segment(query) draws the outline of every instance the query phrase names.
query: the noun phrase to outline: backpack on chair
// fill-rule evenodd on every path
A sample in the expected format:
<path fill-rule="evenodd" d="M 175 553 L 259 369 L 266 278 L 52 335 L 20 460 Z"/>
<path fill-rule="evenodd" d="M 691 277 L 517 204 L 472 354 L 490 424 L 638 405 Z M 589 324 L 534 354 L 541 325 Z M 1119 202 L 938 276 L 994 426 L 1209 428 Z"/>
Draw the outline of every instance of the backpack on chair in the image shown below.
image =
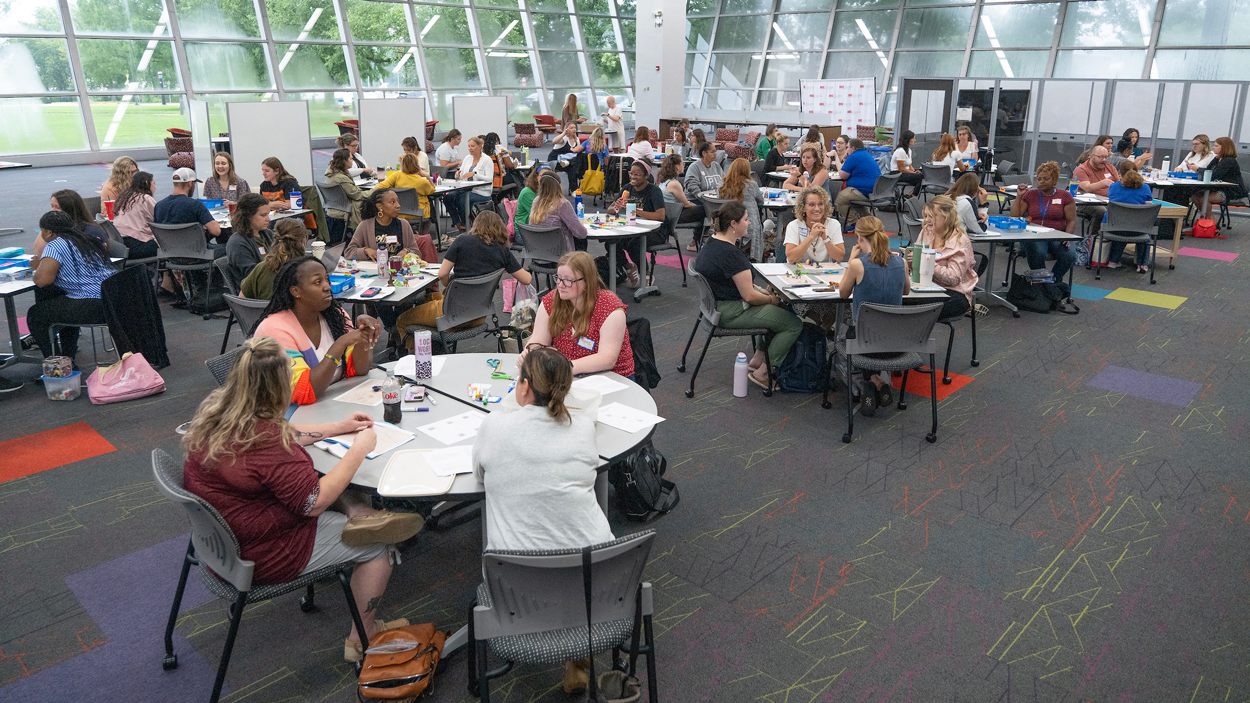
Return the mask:
<path fill-rule="evenodd" d="M 595 196 L 604 194 L 605 178 L 602 168 L 602 160 L 595 155 L 598 162 L 592 169 L 591 164 L 591 154 L 587 154 L 587 168 L 582 177 L 579 186 L 584 196 Z"/>

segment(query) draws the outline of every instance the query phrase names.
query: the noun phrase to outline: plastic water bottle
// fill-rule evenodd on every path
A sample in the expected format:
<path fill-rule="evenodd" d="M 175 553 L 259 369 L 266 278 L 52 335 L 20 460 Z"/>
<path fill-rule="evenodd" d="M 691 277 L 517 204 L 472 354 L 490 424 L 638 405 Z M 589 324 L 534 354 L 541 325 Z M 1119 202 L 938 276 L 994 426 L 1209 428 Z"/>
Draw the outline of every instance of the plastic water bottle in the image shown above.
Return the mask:
<path fill-rule="evenodd" d="M 582 192 L 579 188 L 575 192 L 575 209 L 576 215 L 579 220 L 584 218 L 585 213 L 584 208 Z"/>
<path fill-rule="evenodd" d="M 1162 170 L 1165 175 L 1171 171 L 1171 166 L 1170 157 L 1165 157 L 1162 163 Z"/>
<path fill-rule="evenodd" d="M 382 387 L 382 397 L 384 408 L 384 420 L 389 423 L 398 425 L 402 421 L 401 398 L 401 387 L 397 379 L 392 375 L 388 375 Z"/>
<path fill-rule="evenodd" d="M 529 147 L 523 147 L 523 151 L 524 163 L 528 164 L 530 160 L 529 155 Z"/>
<path fill-rule="evenodd" d="M 749 372 L 747 355 L 745 353 L 739 352 L 736 358 L 734 369 L 733 396 L 738 397 L 745 397 L 747 394 L 747 376 Z"/>

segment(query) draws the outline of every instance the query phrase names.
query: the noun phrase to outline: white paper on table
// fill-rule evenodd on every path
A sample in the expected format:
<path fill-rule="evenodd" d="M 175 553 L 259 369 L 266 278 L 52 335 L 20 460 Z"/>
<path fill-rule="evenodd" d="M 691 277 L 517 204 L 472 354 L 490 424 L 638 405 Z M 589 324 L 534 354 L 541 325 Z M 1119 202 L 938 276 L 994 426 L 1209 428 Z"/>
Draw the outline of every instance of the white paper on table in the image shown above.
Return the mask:
<path fill-rule="evenodd" d="M 455 416 L 417 428 L 417 430 L 446 445 L 450 445 L 468 439 L 475 437 L 482 422 L 486 416 L 482 411 L 472 410 Z"/>
<path fill-rule="evenodd" d="M 1153 182 L 1154 185 L 1159 186 L 1169 186 L 1173 185 L 1172 181 L 1167 179 L 1158 179 Z"/>
<path fill-rule="evenodd" d="M 613 228 L 617 234 L 641 234 L 650 231 L 642 227 L 624 225 L 626 226 L 618 226 Z"/>
<path fill-rule="evenodd" d="M 415 361 L 415 355 L 409 354 L 397 361 L 392 373 L 397 376 L 403 376 L 410 379 L 416 380 Z M 440 355 L 431 357 L 432 365 L 432 376 L 437 376 L 441 370 L 446 361 L 446 355 Z"/>
<path fill-rule="evenodd" d="M 836 298 L 840 295 L 837 290 L 829 291 L 825 291 L 822 286 L 820 292 L 814 287 L 789 289 L 790 293 L 801 299 L 807 300 L 814 299 L 831 299 Z"/>
<path fill-rule="evenodd" d="M 593 375 L 575 380 L 572 384 L 572 388 L 578 388 L 586 390 L 596 391 L 602 395 L 606 395 L 618 391 L 628 389 L 627 385 L 605 376 Z"/>
<path fill-rule="evenodd" d="M 368 454 L 366 458 L 375 459 L 389 451 L 414 439 L 415 435 L 388 423 L 382 422 L 374 422 L 374 429 L 377 436 L 377 441 L 374 451 Z M 357 434 L 353 433 L 328 438 L 333 441 L 318 441 L 313 445 L 340 458 L 344 456 Z"/>
<path fill-rule="evenodd" d="M 916 292 L 940 292 L 946 290 L 941 286 L 936 284 L 928 285 L 923 285 L 916 283 L 911 283 L 911 291 Z"/>
<path fill-rule="evenodd" d="M 426 453 L 425 459 L 436 475 L 444 477 L 460 474 L 472 473 L 473 469 L 472 462 L 473 445 L 460 445 L 444 449 L 432 450 Z"/>
<path fill-rule="evenodd" d="M 1029 232 L 1034 233 L 1042 233 L 1050 228 L 1039 226 L 1027 225 L 1025 229 Z"/>
<path fill-rule="evenodd" d="M 357 280 L 356 292 L 344 299 L 350 300 L 373 301 L 384 299 L 395 291 L 396 287 L 378 287 L 360 283 L 360 279 Z M 376 294 L 367 298 L 361 297 L 364 292 L 375 287 L 379 288 L 379 292 Z"/>
<path fill-rule="evenodd" d="M 598 414 L 597 421 L 628 433 L 637 433 L 663 421 L 662 417 L 636 409 L 618 402 L 600 407 Z"/>
<path fill-rule="evenodd" d="M 376 406 L 382 403 L 382 394 L 380 390 L 377 391 L 373 390 L 374 384 L 367 381 L 332 399 L 338 401 L 363 405 L 368 406 Z"/>
<path fill-rule="evenodd" d="M 21 281 L 17 281 L 2 283 L 0 283 L 0 293 L 11 293 L 34 287 L 33 281 L 27 280 L 23 280 Z"/>
<path fill-rule="evenodd" d="M 760 263 L 753 266 L 761 275 L 768 276 L 774 276 L 785 275 L 791 272 L 788 265 L 783 263 Z"/>

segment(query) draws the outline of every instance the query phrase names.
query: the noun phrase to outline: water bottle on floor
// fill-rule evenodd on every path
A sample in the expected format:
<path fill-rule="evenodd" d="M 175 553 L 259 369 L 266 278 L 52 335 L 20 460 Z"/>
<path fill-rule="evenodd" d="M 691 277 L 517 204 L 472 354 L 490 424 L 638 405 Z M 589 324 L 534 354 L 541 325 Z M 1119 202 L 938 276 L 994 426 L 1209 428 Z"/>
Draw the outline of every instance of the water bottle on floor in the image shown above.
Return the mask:
<path fill-rule="evenodd" d="M 747 394 L 747 375 L 749 372 L 747 355 L 741 352 L 737 356 L 734 369 L 733 394 L 736 397 L 745 397 Z"/>

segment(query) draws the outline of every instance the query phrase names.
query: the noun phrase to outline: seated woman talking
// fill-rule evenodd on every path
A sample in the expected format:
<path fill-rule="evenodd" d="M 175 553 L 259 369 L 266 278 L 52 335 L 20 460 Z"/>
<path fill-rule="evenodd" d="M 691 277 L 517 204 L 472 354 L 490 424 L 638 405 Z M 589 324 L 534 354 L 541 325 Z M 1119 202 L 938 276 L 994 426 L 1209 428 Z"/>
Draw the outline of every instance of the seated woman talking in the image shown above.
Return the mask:
<path fill-rule="evenodd" d="M 538 309 L 530 342 L 553 347 L 571 361 L 573 374 L 585 374 L 610 371 L 632 379 L 634 375 L 634 359 L 626 328 L 626 307 L 615 294 L 601 287 L 601 281 L 593 259 L 588 253 L 579 251 L 566 254 L 558 261 L 556 289 L 544 296 Z M 518 360 L 519 367 L 526 356 L 524 352 Z"/>
<path fill-rule="evenodd" d="M 400 207 L 398 197 L 392 190 L 379 188 L 371 192 L 361 206 L 361 221 L 343 252 L 343 257 L 350 260 L 376 261 L 379 248 L 385 247 L 389 256 L 401 256 L 405 252 L 412 252 L 428 262 L 437 262 L 437 253 L 430 235 L 415 235 L 409 222 L 399 216 Z"/>
<path fill-rule="evenodd" d="M 855 231 L 858 241 L 852 249 L 847 268 L 838 286 L 841 299 L 852 298 L 852 325 L 857 320 L 859 308 L 864 303 L 901 306 L 903 296 L 910 292 L 910 281 L 904 260 L 890 251 L 888 237 L 880 220 L 874 216 L 864 216 L 857 221 Z M 888 376 L 884 379 L 873 370 L 864 370 L 865 381 L 860 390 L 861 414 L 874 416 L 876 408 L 892 404 L 892 387 Z"/>
<path fill-rule="evenodd" d="M 242 282 L 261 261 L 273 235 L 269 227 L 270 222 L 269 215 L 271 204 L 261 195 L 248 193 L 243 196 L 231 216 L 231 233 L 226 243 L 227 273 L 233 288 L 238 288 Z"/>
<path fill-rule="evenodd" d="M 1212 180 L 1237 184 L 1226 192 L 1211 190 L 1209 203 L 1213 205 L 1225 202 L 1226 197 L 1230 200 L 1238 200 L 1246 197 L 1246 190 L 1240 166 L 1237 160 L 1238 154 L 1233 140 L 1228 137 L 1218 137 L 1212 147 L 1214 157 L 1206 168 L 1212 172 Z M 1204 208 L 1205 191 L 1198 190 L 1191 195 L 1192 205 L 1200 211 Z"/>
<path fill-rule="evenodd" d="M 399 217 L 413 223 L 419 223 L 420 230 L 419 234 L 426 235 L 433 217 L 430 205 L 429 196 L 434 194 L 435 188 L 429 179 L 421 174 L 419 162 L 415 154 L 405 154 L 400 163 L 400 170 L 393 172 L 378 184 L 377 188 L 413 188 L 417 194 L 418 205 L 424 216 L 423 221 L 419 221 L 415 215 L 400 214 Z"/>
<path fill-rule="evenodd" d="M 431 175 L 429 159 L 426 153 L 422 151 L 418 141 L 414 136 L 409 136 L 401 139 L 401 144 L 402 154 L 396 159 L 396 163 L 402 162 L 403 157 L 410 154 L 416 157 L 418 161 L 418 168 L 417 173 L 422 176 L 427 178 Z"/>
<path fill-rule="evenodd" d="M 697 198 L 688 198 L 683 186 L 684 160 L 680 155 L 674 153 L 666 156 L 660 166 L 657 180 L 666 204 L 671 203 L 678 203 L 682 205 L 681 213 L 676 221 L 678 224 L 695 223 L 692 240 L 687 249 L 690 253 L 697 252 L 698 244 L 703 238 L 705 211 L 703 203 Z"/>
<path fill-rule="evenodd" d="M 240 284 L 241 294 L 248 299 L 268 300 L 272 297 L 274 281 L 277 273 L 286 262 L 303 257 L 308 237 L 308 231 L 299 220 L 292 218 L 284 218 L 277 223 L 274 229 L 273 238 L 267 247 L 265 256 L 260 263 L 256 264 Z"/>
<path fill-rule="evenodd" d="M 537 195 L 530 206 L 526 224 L 541 227 L 557 227 L 561 229 L 568 249 L 582 251 L 587 249 L 587 229 L 577 217 L 573 207 L 564 196 L 559 178 L 555 173 L 548 171 L 539 176 Z M 518 231 L 518 238 L 523 239 L 522 233 Z"/>
<path fill-rule="evenodd" d="M 152 173 L 140 172 L 134 175 L 129 187 L 118 196 L 114 208 L 114 224 L 128 250 L 128 258 L 135 259 L 154 257 L 160 252 L 150 228 L 156 203 L 154 196 L 154 183 Z"/>
<path fill-rule="evenodd" d="M 977 175 L 972 173 L 965 173 L 958 178 L 954 184 L 945 194 L 954 200 L 960 220 L 965 230 L 969 233 L 985 233 L 988 219 L 988 212 L 982 212 L 981 208 L 987 205 L 988 194 L 980 185 Z"/>
<path fill-rule="evenodd" d="M 803 147 L 799 164 L 792 169 L 790 175 L 782 186 L 785 190 L 800 191 L 809 186 L 818 186 L 823 187 L 829 176 L 829 171 L 825 168 L 823 159 L 816 148 L 810 145 Z"/>
<path fill-rule="evenodd" d="M 522 284 L 529 284 L 532 279 L 531 274 L 522 268 L 509 247 L 506 225 L 494 211 L 481 212 L 469 232 L 454 239 L 445 253 L 438 274 L 440 282 L 445 289 L 453 278 L 470 278 L 490 274 L 502 269 L 515 278 Z M 409 324 L 435 328 L 437 318 L 442 317 L 444 296 L 439 292 L 431 292 L 425 303 L 404 312 L 396 321 L 397 333 L 402 336 L 407 347 L 412 347 L 412 339 L 406 331 Z M 462 327 L 469 328 L 482 324 L 480 319 L 464 323 Z"/>
<path fill-rule="evenodd" d="M 543 550 L 580 548 L 614 540 L 613 533 L 593 491 L 601 461 L 597 454 L 595 421 L 584 415 L 572 415 L 564 404 L 574 378 L 572 364 L 554 348 L 531 345 L 521 364 L 514 396 L 520 409 L 513 412 L 492 412 L 482 421 L 473 448 L 474 475 L 485 487 L 486 550 Z M 564 689 L 568 694 L 588 687 L 587 660 L 566 663 Z"/>
<path fill-rule="evenodd" d="M 764 364 L 769 363 L 775 368 L 780 366 L 801 333 L 803 322 L 791 312 L 780 307 L 780 298 L 753 285 L 751 261 L 737 247 L 736 242 L 747 233 L 749 222 L 745 206 L 738 202 L 730 202 L 721 206 L 711 219 L 715 235 L 705 243 L 693 266 L 706 280 L 717 301 L 716 306 L 721 315 L 720 326 L 730 328 L 766 328 L 773 334 L 766 351 L 759 348 L 748 364 L 751 370 L 748 377 L 753 383 L 767 389 L 770 375 Z"/>
<path fill-rule="evenodd" d="M 972 292 L 978 280 L 971 242 L 961 221 L 954 201 L 946 195 L 932 197 L 925 205 L 923 211 L 924 220 L 920 236 L 920 243 L 938 251 L 933 277 L 933 281 L 945 289 L 948 297 L 943 303 L 941 318 L 951 318 L 961 315 L 970 309 L 972 302 Z M 967 173 L 965 177 L 976 177 Z"/>
<path fill-rule="evenodd" d="M 105 316 L 101 293 L 101 283 L 117 272 L 110 263 L 107 250 L 102 242 L 86 235 L 67 213 L 50 211 L 40 218 L 40 239 L 47 242 L 41 253 L 30 260 L 36 292 L 36 302 L 27 313 L 27 322 L 30 332 L 45 358 L 55 355 L 49 328 L 56 323 L 104 324 Z M 61 354 L 73 359 L 77 351 L 79 327 L 65 327 L 59 331 Z"/>
<path fill-rule="evenodd" d="M 107 237 L 103 230 L 96 224 L 93 217 L 87 210 L 86 205 L 81 196 L 75 190 L 65 189 L 54 193 L 51 197 L 50 210 L 62 212 L 69 216 L 75 227 L 89 238 L 95 239 L 106 246 Z M 45 239 L 43 230 L 33 243 L 31 253 L 38 258 L 51 238 Z"/>
<path fill-rule="evenodd" d="M 1133 160 L 1121 161 L 1119 168 L 1120 180 L 1108 188 L 1108 201 L 1136 205 L 1149 204 L 1153 202 L 1153 195 L 1150 186 L 1146 185 Z M 1119 262 L 1127 245 L 1127 242 L 1109 242 L 1107 263 L 1102 264 L 1107 268 L 1114 269 L 1119 267 Z M 1149 245 L 1135 245 L 1135 263 L 1137 273 L 1145 273 L 1149 271 L 1148 262 Z M 1105 226 L 1106 214 L 1102 220 Z"/>
<path fill-rule="evenodd" d="M 419 533 L 424 523 L 420 515 L 377 512 L 358 500 L 345 500 L 345 491 L 365 458 L 377 446 L 372 415 L 359 411 L 340 421 L 315 425 L 291 425 L 283 418 L 289 404 L 290 368 L 281 345 L 262 335 L 245 342 L 223 387 L 213 391 L 201 404 L 182 443 L 187 456 L 183 478 L 185 488 L 213 506 L 238 538 L 241 558 L 255 563 L 253 580 L 256 585 L 288 582 L 305 573 L 346 562 L 355 562 L 351 580 L 352 591 L 368 638 L 383 630 L 408 625 L 408 620 L 384 622 L 375 618 L 391 572 L 391 545 Z M 303 446 L 329 436 L 356 432 L 352 446 L 328 473 L 320 476 Z M 363 658 L 360 637 L 354 626 L 344 643 L 344 658 L 353 663 Z"/>
<path fill-rule="evenodd" d="M 810 261 L 819 264 L 832 262 L 840 263 L 846 253 L 840 224 L 833 216 L 832 204 L 827 191 L 821 186 L 808 186 L 801 191 L 796 199 L 794 211 L 795 217 L 786 227 L 784 245 L 787 262 L 792 264 Z"/>
<path fill-rule="evenodd" d="M 763 262 L 766 251 L 772 250 L 771 239 L 766 243 L 763 228 L 763 219 L 761 215 L 764 203 L 763 195 L 758 185 L 751 176 L 749 163 L 743 157 L 734 160 L 727 169 L 722 183 L 718 191 L 718 198 L 738 201 L 744 204 L 749 220 L 747 235 L 750 240 L 750 256 L 752 261 Z"/>
<path fill-rule="evenodd" d="M 785 154 L 788 151 L 790 143 L 790 137 L 783 133 L 778 133 L 776 140 L 776 144 L 768 151 L 764 157 L 764 162 L 763 171 L 765 174 L 777 172 L 786 167 L 787 160 Z"/>
<path fill-rule="evenodd" d="M 1074 233 L 1078 218 L 1074 199 L 1068 190 L 1057 188 L 1060 170 L 1057 162 L 1049 161 L 1038 166 L 1035 172 L 1036 187 L 1022 192 L 1023 184 L 1018 190 L 1019 195 L 1012 204 L 1011 217 L 1027 217 L 1030 224 L 1047 227 L 1063 232 Z M 1075 253 L 1069 249 L 1068 242 L 1055 240 L 1030 240 L 1019 243 L 1027 258 L 1030 269 L 1044 268 L 1047 258 L 1054 258 L 1056 262 L 1052 270 L 1053 277 L 1056 282 L 1063 280 L 1075 262 Z"/>
<path fill-rule="evenodd" d="M 353 328 L 346 313 L 332 295 L 327 271 L 319 259 L 308 256 L 292 260 L 283 265 L 273 283 L 273 294 L 254 333 L 256 337 L 273 337 L 286 351 L 291 368 L 290 382 L 291 388 L 290 401 L 299 404 L 310 404 L 322 397 L 331 384 L 341 379 L 366 374 L 373 365 L 373 350 L 381 329 L 378 319 L 360 314 Z"/>

